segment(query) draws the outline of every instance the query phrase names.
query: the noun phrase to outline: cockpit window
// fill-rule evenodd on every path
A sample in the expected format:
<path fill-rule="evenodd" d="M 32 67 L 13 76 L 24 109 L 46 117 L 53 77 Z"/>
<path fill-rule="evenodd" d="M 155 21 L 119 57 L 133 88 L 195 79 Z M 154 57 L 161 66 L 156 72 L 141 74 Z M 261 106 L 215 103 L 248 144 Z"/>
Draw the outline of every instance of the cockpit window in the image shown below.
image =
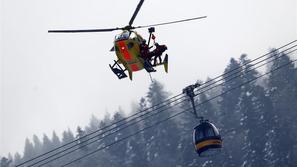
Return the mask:
<path fill-rule="evenodd" d="M 116 41 L 125 40 L 129 39 L 129 32 L 123 32 L 123 33 L 116 35 L 115 39 Z"/>

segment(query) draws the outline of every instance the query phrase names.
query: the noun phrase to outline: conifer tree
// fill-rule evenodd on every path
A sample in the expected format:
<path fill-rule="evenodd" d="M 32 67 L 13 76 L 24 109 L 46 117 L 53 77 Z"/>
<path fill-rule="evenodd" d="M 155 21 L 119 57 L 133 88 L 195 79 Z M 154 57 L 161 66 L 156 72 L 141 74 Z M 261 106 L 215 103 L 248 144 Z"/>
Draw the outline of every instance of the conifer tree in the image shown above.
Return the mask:
<path fill-rule="evenodd" d="M 33 135 L 33 140 L 34 148 L 36 155 L 35 156 L 41 153 L 42 151 L 42 143 L 36 135 Z"/>
<path fill-rule="evenodd" d="M 144 133 L 146 132 L 144 132 L 130 138 L 127 143 L 127 150 L 126 152 L 127 156 L 126 160 L 127 162 L 127 166 L 131 167 L 138 166 L 145 167 L 149 167 L 149 162 L 147 161 L 146 152 L 145 153 L 146 150 L 144 146 L 147 144 L 145 140 L 144 139 Z M 139 104 L 135 110 L 130 114 L 135 114 L 138 112 L 142 112 L 146 110 L 147 108 L 147 103 L 145 98 L 141 98 Z M 131 127 L 130 129 L 131 133 L 134 133 L 138 131 L 142 128 L 143 128 L 143 124 L 142 122 L 138 122 L 136 125 Z M 136 121 L 138 120 L 140 119 L 136 119 Z M 141 114 L 137 115 L 140 116 Z"/>
<path fill-rule="evenodd" d="M 224 147 L 222 151 L 221 161 L 222 167 L 235 167 L 240 166 L 240 158 L 242 157 L 242 153 L 241 148 L 243 137 L 239 128 L 240 126 L 240 118 L 241 114 L 239 110 L 239 104 L 241 92 L 241 89 L 238 88 L 231 91 L 228 90 L 235 88 L 239 86 L 243 83 L 242 76 L 241 67 L 238 61 L 231 57 L 230 63 L 225 70 L 223 74 L 230 73 L 223 76 L 224 83 L 222 87 L 222 92 L 228 92 L 222 95 L 222 99 L 219 101 L 220 107 L 220 120 L 222 127 L 222 135 L 224 142 Z M 233 129 L 237 129 L 237 131 L 234 131 L 225 135 L 225 133 Z M 231 78 L 227 76 L 233 74 Z M 240 73 L 234 73 L 238 71 Z M 230 79 L 234 77 L 234 79 Z"/>
<path fill-rule="evenodd" d="M 98 130 L 100 124 L 100 120 L 94 115 L 91 115 L 91 120 L 90 118 L 89 126 L 86 127 L 86 131 L 87 133 L 91 133 L 97 130 Z"/>
<path fill-rule="evenodd" d="M 14 165 L 20 164 L 22 162 L 22 158 L 20 154 L 18 153 L 19 152 L 15 153 L 13 160 Z"/>
<path fill-rule="evenodd" d="M 0 163 L 0 167 L 9 167 L 11 162 L 12 161 L 7 158 L 3 157 L 2 156 Z"/>
<path fill-rule="evenodd" d="M 45 133 L 43 136 L 43 150 L 42 148 L 43 151 L 41 152 L 46 152 L 50 151 L 51 147 L 52 149 L 51 144 L 52 146 L 51 141 Z"/>
<path fill-rule="evenodd" d="M 109 150 L 112 154 L 112 164 L 115 166 L 121 166 L 121 165 L 125 166 L 127 165 L 125 161 L 122 161 L 126 159 L 127 141 L 128 140 L 126 140 L 116 144 L 109 148 Z M 123 113 L 123 112 L 120 108 L 119 111 L 114 114 L 113 117 L 112 122 L 115 123 L 114 127 L 121 126 L 120 128 L 119 129 L 122 129 L 114 134 L 113 134 L 109 143 L 117 142 L 118 141 L 124 137 L 130 134 L 129 128 L 127 128 L 123 129 L 122 128 L 127 126 L 128 125 L 120 126 L 126 123 L 126 121 L 121 121 L 120 123 L 116 123 L 118 122 L 124 118 Z M 117 127 L 116 130 L 118 130 L 118 129 Z"/>
<path fill-rule="evenodd" d="M 177 131 L 177 126 L 174 120 L 168 120 L 166 122 L 146 131 L 144 134 L 144 137 L 146 141 L 146 150 L 148 161 L 150 162 L 150 166 L 173 166 L 176 164 L 177 154 L 175 154 L 177 150 L 178 143 L 179 137 Z M 159 82 L 155 81 L 150 85 L 147 95 L 146 99 L 147 97 L 148 106 L 154 106 L 167 99 L 168 97 L 168 93 L 164 91 L 163 86 Z M 174 110 L 168 110 L 157 115 L 157 117 L 153 117 L 144 121 L 144 126 L 151 126 L 154 122 L 162 120 L 170 116 Z M 165 108 L 157 110 L 158 111 L 165 110 L 163 109 Z"/>
<path fill-rule="evenodd" d="M 273 132 L 271 144 L 272 154 L 274 157 L 275 161 L 273 165 L 275 166 L 290 167 L 296 165 L 296 147 L 297 143 L 296 139 L 297 137 L 296 132 L 297 102 L 297 86 L 296 69 L 292 63 L 277 71 L 270 74 L 268 80 L 268 92 L 270 97 L 273 102 L 273 114 L 275 123 L 274 123 L 272 131 Z M 290 58 L 282 53 L 279 53 L 275 50 L 271 56 L 275 57 L 269 71 L 280 67 L 290 62 Z"/>
<path fill-rule="evenodd" d="M 28 160 L 33 157 L 34 157 L 35 153 L 36 155 L 34 148 L 34 147 L 30 140 L 27 138 L 25 141 L 24 155 L 23 158 L 24 161 Z"/>
<path fill-rule="evenodd" d="M 52 145 L 53 149 L 59 147 L 61 144 L 61 142 L 55 131 L 53 131 L 52 138 Z"/>
<path fill-rule="evenodd" d="M 77 132 L 76 139 L 78 140 L 77 143 L 79 148 L 83 151 L 88 151 L 88 146 L 85 144 L 89 143 L 87 141 L 87 137 L 84 137 L 86 134 L 84 130 L 79 126 L 77 128 Z"/>
<path fill-rule="evenodd" d="M 62 143 L 63 145 L 72 141 L 76 139 L 75 138 L 71 130 L 69 128 L 68 130 L 63 132 L 62 135 Z"/>
<path fill-rule="evenodd" d="M 113 153 L 109 150 L 109 146 L 108 148 L 102 150 L 98 152 L 92 156 L 92 159 L 96 159 L 97 165 L 98 166 L 104 166 L 108 165 L 109 166 L 113 166 L 112 163 L 112 159 Z M 109 144 L 112 139 L 112 136 L 106 136 L 110 133 L 106 133 L 103 135 L 99 135 L 97 140 L 98 142 L 93 145 L 92 148 L 100 148 L 104 147 Z M 112 120 L 110 119 L 110 115 L 107 113 L 102 121 L 100 121 L 99 125 L 99 129 L 101 129 L 105 127 L 110 125 Z M 108 130 L 106 128 L 105 130 L 99 131 L 99 133 L 102 133 Z M 104 137 L 103 139 L 101 138 Z M 108 129 L 110 129 L 109 127 Z"/>
<path fill-rule="evenodd" d="M 59 145 L 64 145 L 69 143 L 75 140 L 75 138 L 73 132 L 69 129 L 67 130 L 62 133 L 62 137 L 60 142 L 61 144 Z M 58 160 L 61 163 L 59 164 L 63 164 L 70 161 L 75 157 L 77 156 L 77 152 L 75 152 L 73 153 L 68 155 Z M 74 145 L 74 144 L 78 144 L 76 143 L 74 143 L 69 145 L 65 148 L 68 148 Z M 76 164 L 73 166 L 77 166 Z"/>
<path fill-rule="evenodd" d="M 265 95 L 264 88 L 258 85 L 254 82 L 251 82 L 246 84 L 242 87 L 242 91 L 239 106 L 241 115 L 242 113 L 241 120 L 241 124 L 244 136 L 244 143 L 243 148 L 244 154 L 242 158 L 242 165 L 243 167 L 247 166 L 252 167 L 263 166 L 267 166 L 269 165 L 267 161 L 265 161 L 265 144 L 267 139 L 265 136 L 268 130 L 264 120 L 265 112 L 269 112 L 271 109 L 271 103 Z M 250 81 L 255 80 L 258 75 L 258 71 L 254 70 L 252 65 L 247 63 L 251 62 L 250 61 L 246 55 L 241 55 L 240 61 L 243 67 L 243 80 L 246 82 Z"/>

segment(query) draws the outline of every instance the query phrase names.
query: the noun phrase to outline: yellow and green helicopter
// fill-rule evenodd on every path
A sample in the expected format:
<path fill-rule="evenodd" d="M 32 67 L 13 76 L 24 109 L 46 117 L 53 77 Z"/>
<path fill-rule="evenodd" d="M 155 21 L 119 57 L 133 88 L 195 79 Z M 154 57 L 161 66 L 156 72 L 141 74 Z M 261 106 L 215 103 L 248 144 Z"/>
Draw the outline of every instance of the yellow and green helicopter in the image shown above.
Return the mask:
<path fill-rule="evenodd" d="M 187 19 L 156 24 L 141 26 L 132 26 L 133 23 L 144 1 L 145 0 L 140 0 L 130 20 L 128 25 L 124 27 L 119 28 L 95 29 L 73 30 L 49 30 L 48 33 L 73 33 L 96 32 L 108 32 L 118 30 L 123 30 L 120 34 L 116 35 L 114 41 L 114 45 L 110 51 L 115 51 L 118 60 L 114 60 L 113 65 L 109 65 L 114 74 L 120 79 L 127 78 L 125 71 L 129 71 L 128 72 L 129 77 L 131 81 L 133 72 L 139 71 L 145 69 L 148 73 L 157 71 L 153 68 L 159 65 L 163 65 L 167 73 L 168 71 L 168 54 L 162 55 L 167 49 L 166 45 L 160 45 L 155 42 L 155 37 L 153 33 L 155 32 L 155 26 L 177 23 L 182 22 L 193 20 L 206 18 L 206 16 L 198 17 Z M 148 42 L 140 35 L 136 31 L 132 31 L 139 28 L 148 28 L 149 32 L 149 37 Z M 154 42 L 153 46 L 150 46 L 151 38 Z"/>

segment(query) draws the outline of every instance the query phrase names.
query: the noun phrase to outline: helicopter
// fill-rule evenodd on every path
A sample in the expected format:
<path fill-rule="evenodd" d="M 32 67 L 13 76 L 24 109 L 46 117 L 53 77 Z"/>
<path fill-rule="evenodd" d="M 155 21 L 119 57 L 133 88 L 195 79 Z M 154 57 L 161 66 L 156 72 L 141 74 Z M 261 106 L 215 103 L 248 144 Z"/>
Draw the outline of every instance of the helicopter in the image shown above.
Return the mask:
<path fill-rule="evenodd" d="M 119 30 L 123 31 L 114 37 L 114 46 L 109 50 L 116 53 L 117 58 L 112 65 L 108 64 L 111 70 L 118 78 L 118 79 L 122 79 L 127 77 L 126 71 L 128 71 L 129 79 L 132 80 L 132 73 L 144 69 L 149 73 L 156 72 L 155 67 L 163 64 L 166 74 L 168 71 L 168 54 L 162 55 L 167 49 L 167 45 L 159 45 L 155 40 L 155 35 L 153 34 L 155 31 L 155 27 L 158 26 L 200 19 L 206 18 L 206 16 L 198 17 L 187 19 L 181 20 L 148 25 L 142 26 L 132 26 L 133 23 L 144 1 L 145 0 L 140 0 L 127 26 L 123 27 L 110 28 L 100 29 L 93 29 L 71 30 L 48 30 L 48 33 L 76 33 L 99 32 L 109 32 Z M 149 33 L 149 37 L 148 42 L 139 34 L 133 29 L 148 28 Z M 152 39 L 154 43 L 153 46 L 150 46 L 150 42 Z"/>

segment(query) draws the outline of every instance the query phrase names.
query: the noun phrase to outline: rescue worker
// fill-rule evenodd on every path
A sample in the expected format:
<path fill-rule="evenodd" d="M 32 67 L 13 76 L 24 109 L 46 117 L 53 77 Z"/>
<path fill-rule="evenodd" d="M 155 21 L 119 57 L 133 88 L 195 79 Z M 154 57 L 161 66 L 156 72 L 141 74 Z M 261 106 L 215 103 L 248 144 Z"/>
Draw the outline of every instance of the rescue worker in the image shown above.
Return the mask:
<path fill-rule="evenodd" d="M 143 40 L 140 45 L 140 51 L 141 57 L 145 60 L 146 60 L 150 57 L 148 57 L 149 53 L 149 46 L 146 44 L 146 40 Z"/>
<path fill-rule="evenodd" d="M 149 55 L 152 57 L 150 58 L 154 57 L 154 61 L 153 65 L 156 66 L 157 64 L 157 59 L 159 60 L 159 64 L 163 63 L 162 62 L 162 58 L 161 57 L 164 51 L 168 49 L 167 48 L 166 45 L 160 45 L 157 43 L 155 43 L 156 50 L 155 48 Z"/>
<path fill-rule="evenodd" d="M 149 72 L 155 72 L 156 70 L 152 67 L 151 60 L 152 57 L 150 55 L 149 46 L 147 45 L 145 40 L 143 40 L 140 45 L 140 54 L 142 55 L 140 55 L 144 61 L 144 68 Z"/>

